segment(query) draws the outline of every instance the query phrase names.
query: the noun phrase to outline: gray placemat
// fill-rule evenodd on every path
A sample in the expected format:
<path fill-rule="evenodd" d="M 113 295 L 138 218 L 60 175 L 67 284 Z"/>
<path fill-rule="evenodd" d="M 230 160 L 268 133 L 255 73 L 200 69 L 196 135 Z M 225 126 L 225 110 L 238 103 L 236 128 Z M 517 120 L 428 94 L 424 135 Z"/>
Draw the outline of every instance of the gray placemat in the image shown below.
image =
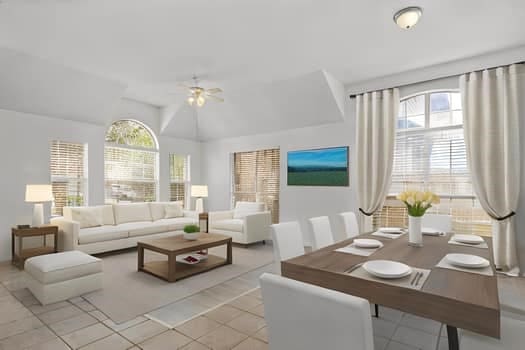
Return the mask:
<path fill-rule="evenodd" d="M 360 278 L 367 280 L 374 281 L 386 284 L 402 287 L 411 289 L 420 290 L 423 286 L 427 279 L 430 274 L 431 270 L 416 268 L 412 267 L 412 274 L 408 276 L 402 278 L 396 279 L 385 279 L 374 276 L 367 272 L 363 267 L 360 267 L 349 273 L 350 276 Z M 417 286 L 415 283 L 411 284 L 415 277 L 417 272 L 422 273 L 422 277 L 418 281 Z"/>
<path fill-rule="evenodd" d="M 441 259 L 441 260 L 436 266 L 436 267 L 454 270 L 465 272 L 489 276 L 493 276 L 494 274 L 492 267 L 489 265 L 488 267 L 482 268 L 473 269 L 458 267 L 451 264 L 447 261 L 446 256 Z"/>
<path fill-rule="evenodd" d="M 357 255 L 362 256 L 369 256 L 384 246 L 381 242 L 381 246 L 377 248 L 362 248 L 358 247 L 353 243 L 349 245 L 335 250 L 336 252 L 340 252 L 344 253 Z"/>
<path fill-rule="evenodd" d="M 396 239 L 400 237 L 405 235 L 407 233 L 396 234 L 392 234 L 379 231 L 375 231 L 377 232 L 372 233 L 372 236 L 376 236 L 383 237 L 391 239 Z"/>
<path fill-rule="evenodd" d="M 488 249 L 488 246 L 486 242 L 481 243 L 476 245 L 472 244 L 469 244 L 458 242 L 453 239 L 455 237 L 453 237 L 447 242 L 450 244 L 464 246 L 483 249 Z"/>

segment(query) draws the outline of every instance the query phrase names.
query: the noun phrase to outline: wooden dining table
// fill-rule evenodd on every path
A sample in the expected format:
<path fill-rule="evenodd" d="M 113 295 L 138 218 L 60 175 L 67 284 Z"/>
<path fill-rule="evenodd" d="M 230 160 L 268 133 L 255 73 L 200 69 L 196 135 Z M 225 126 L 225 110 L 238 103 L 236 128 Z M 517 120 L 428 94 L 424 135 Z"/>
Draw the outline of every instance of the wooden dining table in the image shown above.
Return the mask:
<path fill-rule="evenodd" d="M 447 325 L 449 350 L 459 350 L 457 327 L 494 338 L 500 338 L 500 309 L 496 273 L 490 276 L 437 267 L 436 266 L 447 253 L 461 253 L 478 255 L 487 259 L 493 264 L 492 245 L 490 239 L 484 238 L 488 245 L 488 249 L 450 244 L 448 242 L 451 236 L 450 232 L 445 236 L 424 236 L 422 248 L 408 245 L 407 234 L 395 239 L 386 238 L 367 234 L 361 235 L 356 238 L 373 238 L 381 241 L 384 246 L 367 257 L 336 251 L 334 250 L 352 244 L 353 239 L 348 239 L 312 252 L 281 262 L 282 276 L 367 299 L 370 303 L 374 303 L 440 322 Z M 431 270 L 427 279 L 419 290 L 352 276 L 345 271 L 366 261 L 380 259 L 401 262 L 415 268 Z"/>

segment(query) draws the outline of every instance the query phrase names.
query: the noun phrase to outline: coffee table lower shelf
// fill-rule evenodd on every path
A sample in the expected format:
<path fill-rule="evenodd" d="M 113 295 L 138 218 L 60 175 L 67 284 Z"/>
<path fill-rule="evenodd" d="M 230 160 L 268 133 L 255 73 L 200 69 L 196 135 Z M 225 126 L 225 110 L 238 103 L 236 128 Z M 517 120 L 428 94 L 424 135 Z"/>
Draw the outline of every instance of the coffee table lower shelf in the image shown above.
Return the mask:
<path fill-rule="evenodd" d="M 175 275 L 170 280 L 169 271 L 169 264 L 168 260 L 158 261 L 152 261 L 145 263 L 143 267 L 139 268 L 139 270 L 155 276 L 167 281 L 172 282 L 201 273 L 205 272 L 220 266 L 230 264 L 227 259 L 214 255 L 208 254 L 208 259 L 201 261 L 198 263 L 193 265 L 177 262 L 176 261 Z"/>

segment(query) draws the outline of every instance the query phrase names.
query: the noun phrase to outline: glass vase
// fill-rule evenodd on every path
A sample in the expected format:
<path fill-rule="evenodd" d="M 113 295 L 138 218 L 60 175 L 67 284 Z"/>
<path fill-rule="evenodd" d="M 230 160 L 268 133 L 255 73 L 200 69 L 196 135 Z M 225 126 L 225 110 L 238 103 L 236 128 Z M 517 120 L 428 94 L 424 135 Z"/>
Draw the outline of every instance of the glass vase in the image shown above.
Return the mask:
<path fill-rule="evenodd" d="M 409 245 L 418 247 L 422 247 L 423 246 L 423 242 L 421 226 L 421 217 L 419 216 L 417 217 L 408 215 L 409 221 L 408 229 L 409 239 Z"/>

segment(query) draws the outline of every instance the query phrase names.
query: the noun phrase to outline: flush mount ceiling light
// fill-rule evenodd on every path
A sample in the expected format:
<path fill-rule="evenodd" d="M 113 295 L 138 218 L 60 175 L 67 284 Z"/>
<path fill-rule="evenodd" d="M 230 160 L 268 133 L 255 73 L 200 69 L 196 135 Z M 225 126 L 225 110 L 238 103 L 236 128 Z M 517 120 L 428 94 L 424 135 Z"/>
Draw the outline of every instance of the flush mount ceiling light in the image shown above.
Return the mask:
<path fill-rule="evenodd" d="M 422 14 L 422 9 L 419 7 L 408 7 L 398 11 L 394 16 L 394 21 L 399 27 L 404 29 L 408 29 L 412 27 L 417 24 Z"/>

